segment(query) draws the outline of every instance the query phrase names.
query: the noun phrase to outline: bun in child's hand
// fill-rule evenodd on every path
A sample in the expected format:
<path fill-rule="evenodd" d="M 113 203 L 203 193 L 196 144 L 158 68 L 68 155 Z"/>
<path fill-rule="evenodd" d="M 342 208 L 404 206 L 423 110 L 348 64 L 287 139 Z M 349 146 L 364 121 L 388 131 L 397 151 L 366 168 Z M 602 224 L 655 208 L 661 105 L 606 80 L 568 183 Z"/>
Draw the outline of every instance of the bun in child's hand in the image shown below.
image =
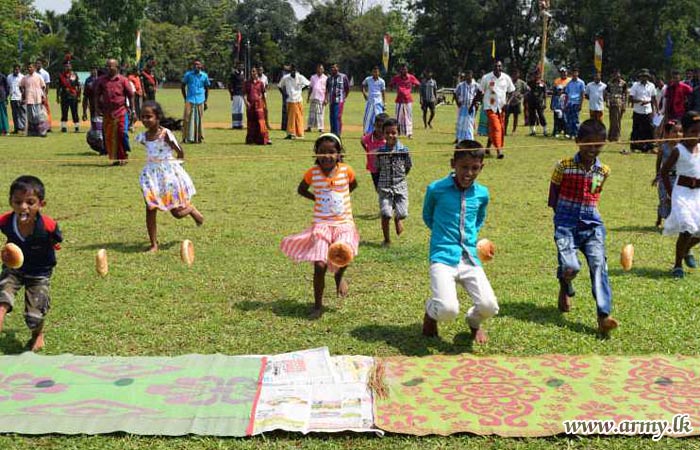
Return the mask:
<path fill-rule="evenodd" d="M 634 246 L 631 244 L 627 244 L 622 248 L 620 259 L 621 265 L 624 271 L 628 271 L 632 269 L 634 254 Z"/>
<path fill-rule="evenodd" d="M 352 261 L 354 257 L 352 249 L 349 245 L 343 242 L 336 242 L 331 245 L 328 250 L 328 254 L 327 258 L 329 262 L 338 267 L 345 267 L 349 265 Z"/>
<path fill-rule="evenodd" d="M 24 260 L 24 256 L 22 250 L 16 245 L 12 243 L 6 243 L 0 251 L 3 264 L 7 267 L 11 269 L 18 269 L 23 266 Z"/>
<path fill-rule="evenodd" d="M 97 251 L 96 260 L 96 269 L 97 273 L 103 277 L 107 275 L 108 271 L 108 263 L 106 249 L 101 249 Z"/>
<path fill-rule="evenodd" d="M 187 240 L 182 241 L 180 251 L 181 260 L 189 266 L 193 264 L 195 258 L 194 247 L 192 241 L 185 239 Z"/>
<path fill-rule="evenodd" d="M 489 240 L 484 238 L 477 242 L 477 254 L 479 259 L 483 262 L 489 262 L 494 259 L 496 249 L 495 245 Z"/>

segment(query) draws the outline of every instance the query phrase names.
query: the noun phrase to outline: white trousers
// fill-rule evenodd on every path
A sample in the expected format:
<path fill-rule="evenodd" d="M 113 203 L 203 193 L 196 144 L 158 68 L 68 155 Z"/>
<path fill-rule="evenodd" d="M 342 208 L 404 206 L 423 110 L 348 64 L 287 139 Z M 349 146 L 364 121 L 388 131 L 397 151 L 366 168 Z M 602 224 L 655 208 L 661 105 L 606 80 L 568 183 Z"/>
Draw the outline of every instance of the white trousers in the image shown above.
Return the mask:
<path fill-rule="evenodd" d="M 439 322 L 447 321 L 455 319 L 459 313 L 459 301 L 456 287 L 456 283 L 460 283 L 472 299 L 473 305 L 467 312 L 466 319 L 471 329 L 478 329 L 483 321 L 497 314 L 499 310 L 497 299 L 482 267 L 469 264 L 461 260 L 457 267 L 453 267 L 440 263 L 433 263 L 430 267 L 430 274 L 432 297 L 426 302 L 426 312 L 430 317 Z"/>

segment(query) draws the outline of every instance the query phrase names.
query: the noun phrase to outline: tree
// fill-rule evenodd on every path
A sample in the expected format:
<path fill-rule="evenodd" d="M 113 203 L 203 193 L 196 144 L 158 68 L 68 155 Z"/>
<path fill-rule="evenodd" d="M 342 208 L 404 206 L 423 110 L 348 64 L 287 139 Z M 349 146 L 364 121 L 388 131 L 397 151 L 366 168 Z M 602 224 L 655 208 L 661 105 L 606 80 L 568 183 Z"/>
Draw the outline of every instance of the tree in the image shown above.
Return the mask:
<path fill-rule="evenodd" d="M 194 58 L 199 57 L 202 52 L 202 32 L 187 26 L 179 26 L 169 23 L 158 23 L 146 20 L 143 27 L 142 36 L 142 54 L 144 59 L 153 59 L 156 63 L 156 71 L 159 76 L 163 75 L 168 80 L 179 80 Z M 187 46 L 183 48 L 182 42 L 188 42 Z"/>
<path fill-rule="evenodd" d="M 233 64 L 231 53 L 235 34 L 232 26 L 228 19 L 235 8 L 235 0 L 219 0 L 215 4 L 193 23 L 192 27 L 202 32 L 201 43 L 201 52 L 200 57 L 207 70 L 208 74 L 213 78 L 225 79 L 230 71 Z"/>
<path fill-rule="evenodd" d="M 120 58 L 122 51 L 117 41 L 109 38 L 108 31 L 104 28 L 101 20 L 96 11 L 90 9 L 80 1 L 73 3 L 71 9 L 64 15 L 63 19 L 65 26 L 68 31 L 65 40 L 68 47 L 75 57 L 74 65 L 76 69 L 86 70 L 94 66 L 104 67 L 106 57 L 113 57 Z"/>
<path fill-rule="evenodd" d="M 280 67 L 290 53 L 294 43 L 294 38 L 297 25 L 297 21 L 294 10 L 289 2 L 285 0 L 247 0 L 237 5 L 230 18 L 234 31 L 240 31 L 243 37 L 242 47 L 240 51 L 241 60 L 245 55 L 245 42 L 250 39 L 252 63 L 260 63 L 269 68 Z"/>
<path fill-rule="evenodd" d="M 179 26 L 189 26 L 198 19 L 202 17 L 202 13 L 212 8 L 213 0 L 150 0 L 147 5 L 145 13 L 146 17 L 156 23 L 168 23 Z"/>
<path fill-rule="evenodd" d="M 38 15 L 31 5 L 32 0 L 5 0 L 0 3 L 0 60 L 3 70 L 8 70 L 14 63 L 32 61 L 38 56 L 38 43 L 40 36 L 39 30 L 35 22 Z"/>
<path fill-rule="evenodd" d="M 144 16 L 144 10 L 148 0 L 123 0 L 118 2 L 113 0 L 77 0 L 72 3 L 71 9 L 66 13 L 64 20 L 68 31 L 66 40 L 72 51 L 76 56 L 79 64 L 98 64 L 99 60 L 103 66 L 106 57 L 113 57 L 122 61 L 133 61 L 135 57 L 135 47 L 136 33 L 140 26 Z"/>

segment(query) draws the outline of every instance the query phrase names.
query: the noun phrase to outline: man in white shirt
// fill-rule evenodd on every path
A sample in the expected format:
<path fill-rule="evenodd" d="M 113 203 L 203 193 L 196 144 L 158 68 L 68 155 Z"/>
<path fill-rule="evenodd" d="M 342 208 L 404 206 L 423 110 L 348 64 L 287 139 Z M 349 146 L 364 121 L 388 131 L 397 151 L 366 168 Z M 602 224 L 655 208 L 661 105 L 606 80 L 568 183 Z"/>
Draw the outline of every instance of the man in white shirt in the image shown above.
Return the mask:
<path fill-rule="evenodd" d="M 633 142 L 630 147 L 633 150 L 639 150 L 643 152 L 647 152 L 653 149 L 654 145 L 652 141 L 654 137 L 653 115 L 656 111 L 656 88 L 653 83 L 649 81 L 650 77 L 650 72 L 646 69 L 642 69 L 638 75 L 639 81 L 635 82 L 629 92 L 630 98 L 633 104 L 633 124 L 631 138 Z M 638 143 L 633 141 L 647 141 Z"/>
<path fill-rule="evenodd" d="M 584 91 L 585 96 L 589 101 L 589 110 L 591 119 L 595 119 L 602 122 L 605 100 L 605 96 L 607 85 L 601 81 L 601 77 L 600 73 L 596 71 L 592 82 L 588 83 Z"/>
<path fill-rule="evenodd" d="M 290 65 L 290 73 L 286 75 L 280 80 L 279 87 L 286 95 L 287 117 L 287 135 L 284 139 L 293 139 L 297 137 L 303 138 L 304 134 L 303 119 L 303 103 L 302 90 L 308 87 L 311 82 L 301 74 L 297 72 L 294 65 Z"/>
<path fill-rule="evenodd" d="M 488 118 L 488 129 L 489 139 L 496 149 L 498 160 L 504 157 L 502 150 L 504 144 L 505 122 L 505 112 L 509 97 L 515 91 L 515 87 L 510 76 L 502 72 L 502 61 L 495 61 L 494 70 L 482 77 L 479 88 L 480 94 L 474 101 L 475 104 L 481 99 Z"/>
<path fill-rule="evenodd" d="M 312 128 L 316 128 L 319 132 L 323 132 L 324 126 L 324 114 L 326 99 L 326 83 L 328 78 L 325 73 L 323 64 L 318 64 L 316 68 L 316 73 L 311 76 L 309 90 L 307 100 L 309 103 L 309 113 L 306 132 L 310 132 Z"/>
<path fill-rule="evenodd" d="M 48 117 L 48 124 L 49 128 L 46 132 L 51 132 L 51 112 L 49 103 L 48 98 L 51 79 L 49 72 L 43 68 L 43 62 L 39 59 L 37 59 L 35 65 L 36 69 L 36 73 L 42 78 L 44 82 L 46 87 L 45 91 L 46 95 L 45 99 L 43 103 L 46 113 Z"/>
<path fill-rule="evenodd" d="M 13 135 L 24 131 L 26 126 L 26 111 L 22 101 L 22 93 L 20 87 L 21 82 L 24 76 L 21 72 L 19 63 L 13 66 L 13 73 L 7 76 L 7 83 L 9 87 L 9 96 L 11 108 L 14 127 Z"/>

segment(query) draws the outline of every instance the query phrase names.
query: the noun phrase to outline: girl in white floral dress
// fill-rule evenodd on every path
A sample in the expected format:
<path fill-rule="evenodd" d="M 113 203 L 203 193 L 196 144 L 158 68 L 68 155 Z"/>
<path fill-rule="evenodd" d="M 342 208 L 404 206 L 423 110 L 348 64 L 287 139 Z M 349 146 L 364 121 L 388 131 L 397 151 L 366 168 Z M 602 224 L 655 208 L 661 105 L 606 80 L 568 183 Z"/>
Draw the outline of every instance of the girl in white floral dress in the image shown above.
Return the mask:
<path fill-rule="evenodd" d="M 147 161 L 140 176 L 140 182 L 146 204 L 146 224 L 151 245 L 147 251 L 154 252 L 158 250 L 156 214 L 158 210 L 169 211 L 177 219 L 190 215 L 198 226 L 203 225 L 204 217 L 191 202 L 191 197 L 197 192 L 190 177 L 182 167 L 184 153 L 171 130 L 159 125 L 164 118 L 163 110 L 157 102 L 149 101 L 143 104 L 141 111 L 141 121 L 147 130 L 136 136 L 136 141 L 146 147 Z"/>

